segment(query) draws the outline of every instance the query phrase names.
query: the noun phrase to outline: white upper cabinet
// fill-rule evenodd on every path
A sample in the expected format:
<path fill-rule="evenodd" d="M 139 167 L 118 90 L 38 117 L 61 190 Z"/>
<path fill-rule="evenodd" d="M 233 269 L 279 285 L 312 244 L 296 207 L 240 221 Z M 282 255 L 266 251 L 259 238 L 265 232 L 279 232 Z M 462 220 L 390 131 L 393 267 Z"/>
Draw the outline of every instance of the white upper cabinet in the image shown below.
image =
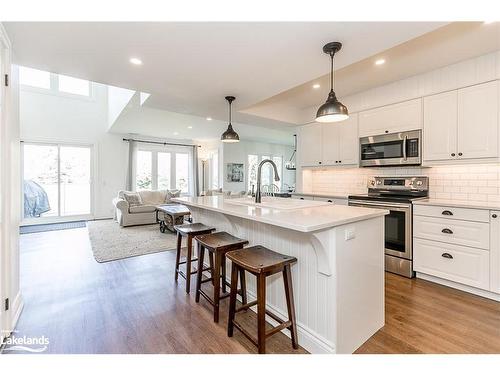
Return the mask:
<path fill-rule="evenodd" d="M 322 124 L 318 123 L 314 123 L 299 127 L 297 134 L 297 149 L 299 165 L 304 166 L 316 166 L 322 164 Z"/>
<path fill-rule="evenodd" d="M 475 159 L 496 158 L 498 154 L 498 109 L 499 91 L 498 82 L 495 81 L 435 95 L 424 98 L 424 136 L 423 145 L 424 151 L 423 156 L 424 162 L 443 161 L 455 161 Z"/>
<path fill-rule="evenodd" d="M 346 120 L 338 123 L 339 140 L 338 144 L 339 146 L 339 154 L 338 159 L 341 164 L 357 165 L 359 162 L 359 148 L 358 125 L 358 114 L 353 114 Z"/>
<path fill-rule="evenodd" d="M 298 164 L 301 166 L 320 166 L 357 165 L 359 159 L 358 114 L 351 114 L 349 118 L 341 122 L 331 123 L 318 123 L 306 125 L 299 128 L 298 133 Z"/>
<path fill-rule="evenodd" d="M 423 154 L 424 160 L 447 160 L 455 158 L 457 154 L 457 113 L 458 109 L 457 96 L 457 91 L 452 91 L 423 98 L 424 100 Z"/>
<path fill-rule="evenodd" d="M 369 136 L 413 130 L 422 129 L 422 99 L 418 98 L 413 100 L 360 112 L 359 117 L 359 137 Z"/>
<path fill-rule="evenodd" d="M 498 153 L 498 82 L 495 81 L 458 90 L 458 141 L 457 154 L 459 158 L 464 159 L 486 158 L 497 157 Z"/>

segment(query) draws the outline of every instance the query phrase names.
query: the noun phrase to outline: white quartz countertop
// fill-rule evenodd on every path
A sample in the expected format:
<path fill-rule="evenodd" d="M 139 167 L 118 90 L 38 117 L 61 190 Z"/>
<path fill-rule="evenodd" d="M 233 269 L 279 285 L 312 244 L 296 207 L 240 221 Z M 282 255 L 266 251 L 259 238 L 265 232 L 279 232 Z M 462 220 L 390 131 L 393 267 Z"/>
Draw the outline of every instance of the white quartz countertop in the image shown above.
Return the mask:
<path fill-rule="evenodd" d="M 325 198 L 348 199 L 348 195 L 331 194 L 321 193 L 306 193 L 294 192 L 290 194 L 292 195 L 303 196 L 308 196 Z"/>
<path fill-rule="evenodd" d="M 464 208 L 480 209 L 491 210 L 500 210 L 500 202 L 493 202 L 471 201 L 449 200 L 444 199 L 440 199 L 428 198 L 430 199 L 417 200 L 413 201 L 414 206 L 415 205 L 444 206 Z"/>
<path fill-rule="evenodd" d="M 272 198 L 266 197 L 265 202 L 263 196 L 263 204 L 272 204 L 276 203 L 277 206 L 285 207 L 289 204 L 292 208 L 295 202 L 301 202 L 304 206 L 301 208 L 289 209 L 273 208 L 231 203 L 233 199 L 220 196 L 207 196 L 203 197 L 185 197 L 175 198 L 172 200 L 190 207 L 195 207 L 217 212 L 259 222 L 265 223 L 302 232 L 311 232 L 386 215 L 389 211 L 381 209 L 377 209 L 347 206 L 341 205 L 332 205 L 326 202 L 308 201 L 295 200 L 288 198 Z"/>

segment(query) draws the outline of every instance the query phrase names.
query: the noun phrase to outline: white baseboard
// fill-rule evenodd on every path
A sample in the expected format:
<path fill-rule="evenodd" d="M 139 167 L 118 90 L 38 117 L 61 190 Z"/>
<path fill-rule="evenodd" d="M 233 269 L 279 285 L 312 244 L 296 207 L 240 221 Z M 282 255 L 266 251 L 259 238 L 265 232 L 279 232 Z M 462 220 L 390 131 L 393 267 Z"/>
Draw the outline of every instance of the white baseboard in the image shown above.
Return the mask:
<path fill-rule="evenodd" d="M 494 300 L 500 302 L 500 295 L 492 292 L 480 289 L 462 284 L 452 281 L 444 279 L 434 276 L 418 272 L 416 272 L 416 278 L 422 279 L 433 282 L 463 291 L 483 297 Z"/>

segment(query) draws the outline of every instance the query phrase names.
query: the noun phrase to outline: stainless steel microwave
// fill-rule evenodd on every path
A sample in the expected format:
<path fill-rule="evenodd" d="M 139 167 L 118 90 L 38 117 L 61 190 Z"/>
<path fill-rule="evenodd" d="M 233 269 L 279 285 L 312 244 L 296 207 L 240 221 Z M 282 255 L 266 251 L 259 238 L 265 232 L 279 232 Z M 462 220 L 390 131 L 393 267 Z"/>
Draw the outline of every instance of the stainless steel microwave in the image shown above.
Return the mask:
<path fill-rule="evenodd" d="M 408 165 L 421 165 L 421 130 L 411 131 L 373 136 L 360 138 L 360 166 L 365 167 L 389 166 Z"/>

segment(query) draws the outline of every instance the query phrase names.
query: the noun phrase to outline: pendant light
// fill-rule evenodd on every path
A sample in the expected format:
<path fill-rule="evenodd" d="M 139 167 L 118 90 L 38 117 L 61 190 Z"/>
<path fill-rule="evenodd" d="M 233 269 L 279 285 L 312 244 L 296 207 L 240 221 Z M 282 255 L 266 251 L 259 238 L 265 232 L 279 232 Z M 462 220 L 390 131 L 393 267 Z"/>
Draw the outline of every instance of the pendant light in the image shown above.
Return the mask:
<path fill-rule="evenodd" d="M 237 133 L 233 130 L 231 122 L 232 118 L 232 103 L 235 99 L 235 97 L 233 96 L 226 96 L 225 98 L 229 103 L 229 122 L 227 130 L 223 133 L 221 137 L 221 141 L 227 143 L 234 143 L 239 142 L 239 137 Z"/>
<path fill-rule="evenodd" d="M 323 47 L 323 52 L 329 54 L 331 59 L 331 68 L 330 77 L 331 89 L 328 95 L 326 102 L 318 109 L 316 117 L 316 122 L 325 122 L 323 123 L 336 122 L 346 120 L 349 116 L 347 107 L 340 102 L 339 102 L 333 89 L 334 79 L 334 57 L 335 53 L 341 49 L 342 45 L 340 42 L 330 42 Z"/>

